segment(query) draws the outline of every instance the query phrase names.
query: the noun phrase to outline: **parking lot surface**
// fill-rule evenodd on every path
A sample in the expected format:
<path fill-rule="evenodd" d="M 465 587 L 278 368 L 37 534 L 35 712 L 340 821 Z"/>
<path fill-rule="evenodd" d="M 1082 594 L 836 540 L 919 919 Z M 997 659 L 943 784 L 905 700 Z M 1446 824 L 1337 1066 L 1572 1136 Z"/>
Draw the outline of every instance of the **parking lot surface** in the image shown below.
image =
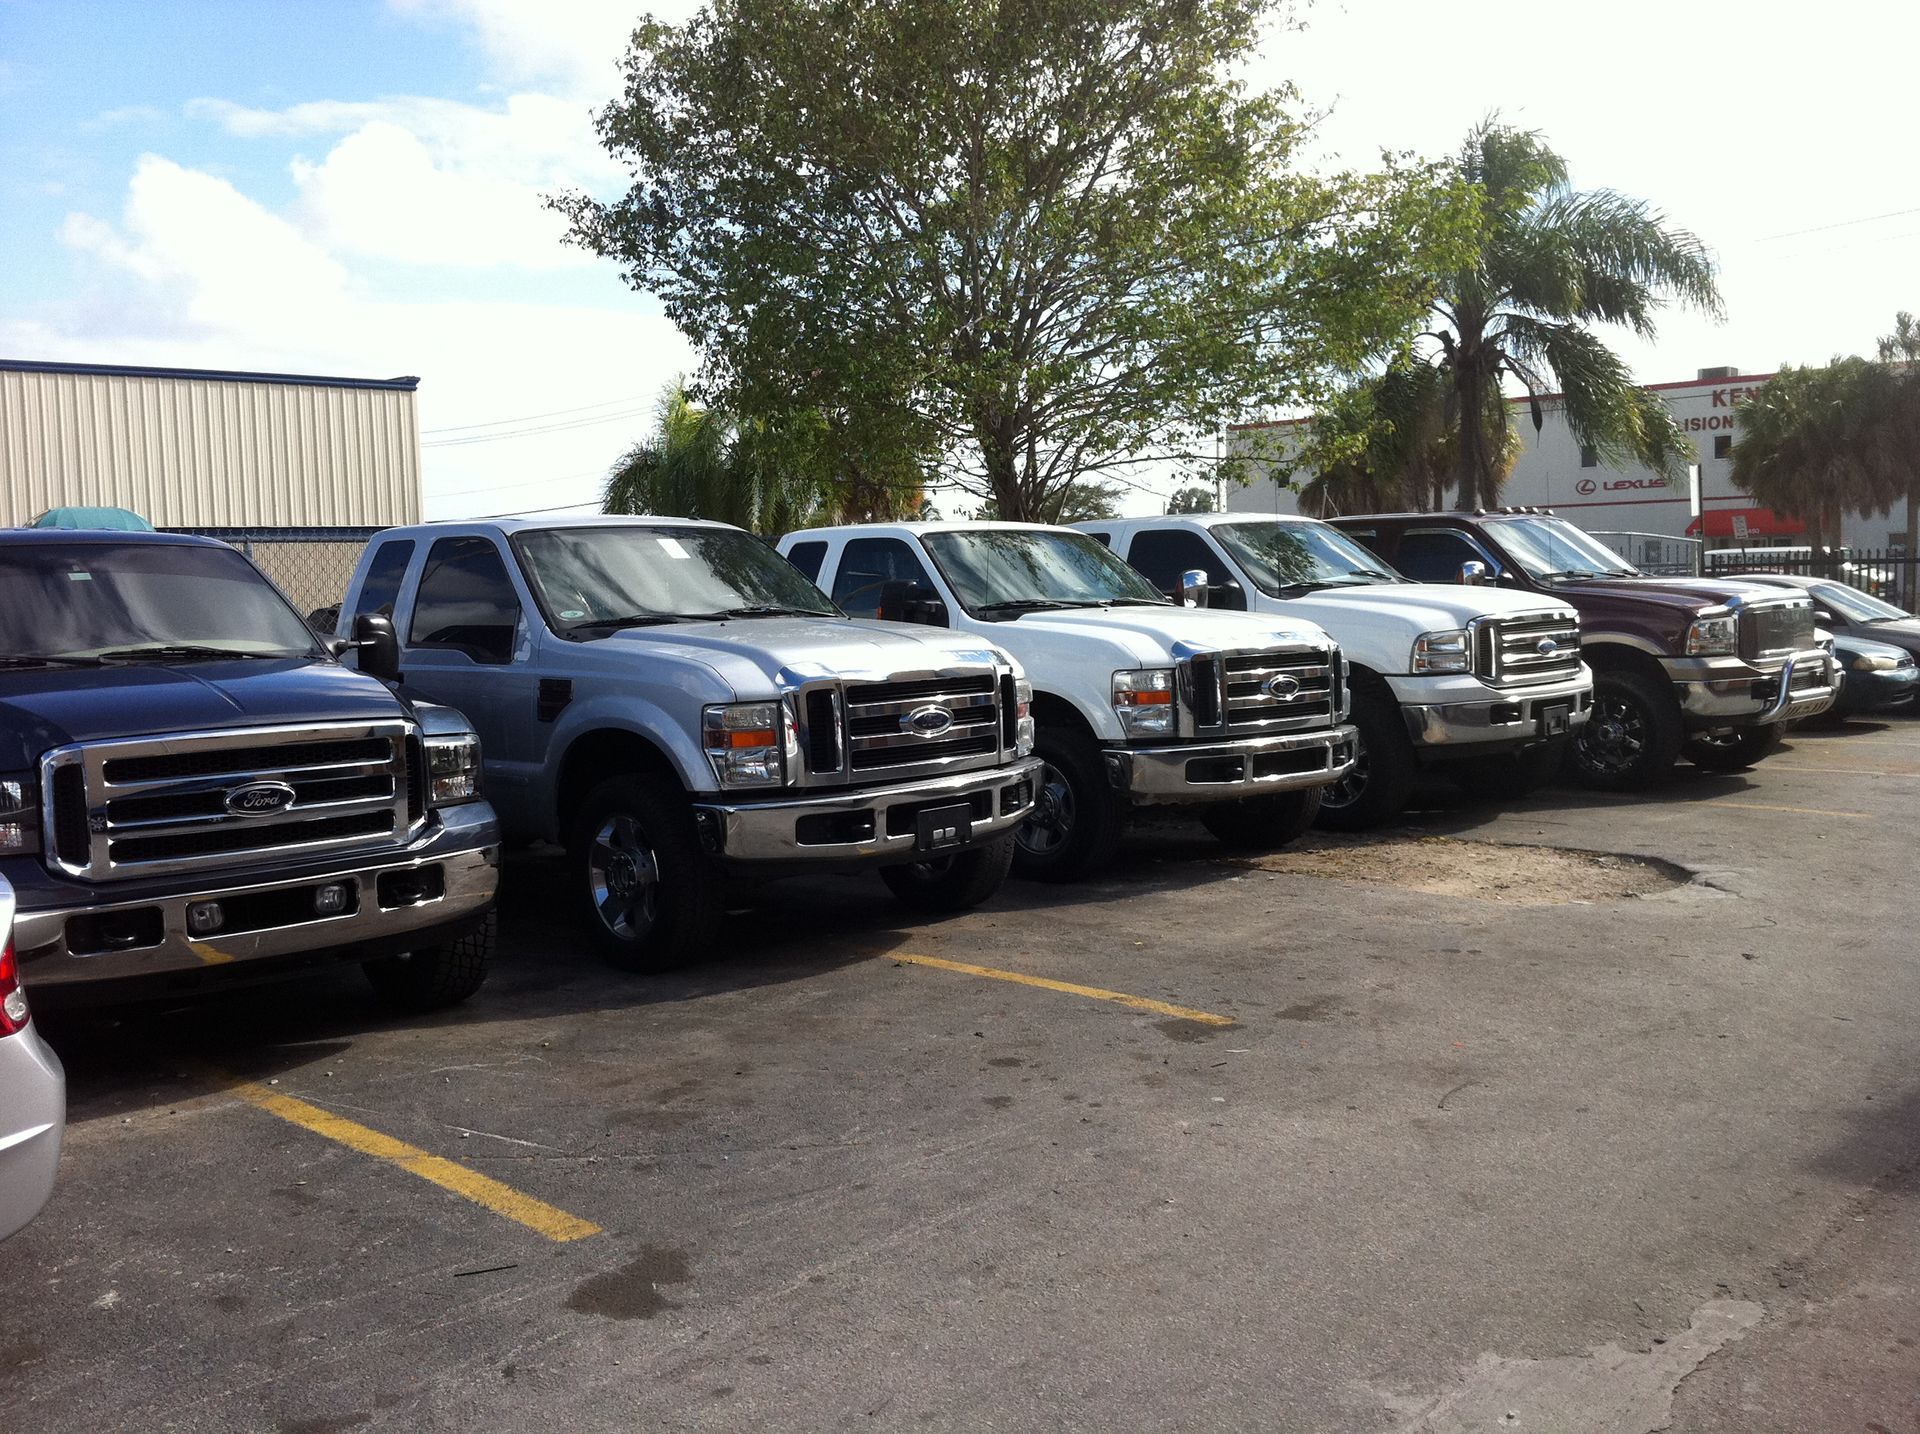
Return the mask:
<path fill-rule="evenodd" d="M 1140 828 L 1108 878 L 1078 887 L 1009 886 L 983 910 L 932 925 L 905 922 L 872 878 L 785 883 L 750 896 L 706 966 L 642 980 L 603 969 L 564 918 L 555 863 L 536 854 L 508 864 L 499 970 L 468 1007 L 422 1023 L 386 1018 L 349 972 L 201 1004 L 48 1023 L 71 1076 L 72 1121 L 60 1188 L 42 1218 L 0 1249 L 0 1388 L 9 1428 L 329 1431 L 442 1429 L 1733 1430 L 1920 1431 L 1920 1091 L 1912 883 L 1920 721 L 1803 733 L 1755 772 L 1719 777 L 1683 767 L 1671 787 L 1639 800 L 1555 790 L 1502 810 L 1439 793 L 1395 832 L 1243 861 L 1178 821 Z"/>

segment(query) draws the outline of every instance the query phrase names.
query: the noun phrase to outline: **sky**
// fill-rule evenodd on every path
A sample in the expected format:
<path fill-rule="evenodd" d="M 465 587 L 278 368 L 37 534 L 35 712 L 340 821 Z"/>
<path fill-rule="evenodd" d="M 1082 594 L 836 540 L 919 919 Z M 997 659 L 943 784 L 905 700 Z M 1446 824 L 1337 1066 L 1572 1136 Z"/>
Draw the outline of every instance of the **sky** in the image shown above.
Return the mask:
<path fill-rule="evenodd" d="M 0 357 L 387 377 L 418 375 L 428 518 L 592 507 L 608 467 L 647 431 L 659 390 L 697 360 L 652 297 L 627 289 L 613 264 L 568 246 L 541 196 L 570 188 L 618 194 L 624 172 L 595 142 L 592 117 L 613 96 L 636 5 L 595 0 L 167 0 L 0 0 Z M 1317 168 L 1368 167 L 1383 149 L 1443 156 L 1488 112 L 1543 133 L 1570 162 L 1576 187 L 1612 187 L 1649 201 L 1705 240 L 1721 263 L 1726 322 L 1674 312 L 1652 344 L 1621 334 L 1617 346 L 1644 382 L 1672 381 L 1724 363 L 1752 373 L 1869 349 L 1899 308 L 1920 309 L 1920 165 L 1912 161 L 1912 57 L 1920 47 L 1920 6 L 1850 0 L 1808 5 L 1593 0 L 1497 12 L 1419 0 L 1322 0 L 1304 11 L 1305 29 L 1274 29 L 1251 75 L 1260 84 L 1291 82 L 1321 118 L 1304 158 Z M 1127 511 L 1158 511 L 1158 492 L 1134 490 Z M 683 19 L 694 0 L 660 0 L 655 14 Z"/>

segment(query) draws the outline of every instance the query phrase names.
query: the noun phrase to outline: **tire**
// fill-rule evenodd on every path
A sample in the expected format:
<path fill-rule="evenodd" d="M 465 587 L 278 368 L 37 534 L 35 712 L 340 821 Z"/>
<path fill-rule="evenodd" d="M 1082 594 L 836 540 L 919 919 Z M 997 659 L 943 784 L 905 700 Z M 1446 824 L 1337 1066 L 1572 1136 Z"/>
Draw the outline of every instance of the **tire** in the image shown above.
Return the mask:
<path fill-rule="evenodd" d="M 363 962 L 363 973 L 379 998 L 394 1011 L 411 1016 L 459 1004 L 475 994 L 485 982 L 492 960 L 496 935 L 496 917 L 490 910 L 481 924 L 451 940 L 403 954 Z"/>
<path fill-rule="evenodd" d="M 1199 812 L 1201 824 L 1221 843 L 1236 850 L 1252 851 L 1279 850 L 1306 832 L 1320 813 L 1323 788 L 1317 787 L 1203 806 Z"/>
<path fill-rule="evenodd" d="M 1669 683 L 1635 671 L 1604 671 L 1596 675 L 1591 717 L 1568 743 L 1566 769 L 1573 780 L 1587 789 L 1618 792 L 1643 790 L 1664 776 L 1678 759 L 1684 738 L 1682 719 Z"/>
<path fill-rule="evenodd" d="M 657 776 L 625 775 L 608 779 L 591 790 L 577 812 L 568 841 L 569 878 L 580 913 L 602 958 L 619 970 L 650 974 L 684 965 L 708 955 L 724 914 L 723 886 L 718 873 L 702 854 L 686 797 L 672 781 Z"/>
<path fill-rule="evenodd" d="M 1777 723 L 1764 726 L 1744 728 L 1721 736 L 1691 738 L 1684 744 L 1684 755 L 1697 766 L 1716 772 L 1733 772 L 1743 770 L 1761 761 L 1777 746 L 1782 734 Z"/>
<path fill-rule="evenodd" d="M 1516 800 L 1530 795 L 1551 781 L 1566 760 L 1566 739 L 1556 739 L 1496 756 L 1465 759 L 1448 763 L 1445 768 L 1446 775 L 1470 795 L 1506 800 Z"/>
<path fill-rule="evenodd" d="M 925 914 L 952 914 L 970 909 L 989 899 L 1002 886 L 1013 861 L 1015 838 L 1010 831 L 976 848 L 923 862 L 883 867 L 879 874 L 893 895 L 905 908 Z"/>
<path fill-rule="evenodd" d="M 1044 762 L 1034 812 L 1016 831 L 1011 869 L 1025 879 L 1058 882 L 1072 881 L 1108 863 L 1113 857 L 1123 829 L 1124 811 L 1108 780 L 1101 753 L 1091 737 L 1075 730 L 1043 725 L 1037 734 L 1036 753 Z"/>
<path fill-rule="evenodd" d="M 1355 764 L 1348 776 L 1323 789 L 1317 824 L 1324 829 L 1348 832 L 1364 831 L 1394 819 L 1403 811 L 1412 793 L 1418 764 L 1398 706 L 1392 700 L 1365 690 L 1353 693 L 1352 721 L 1358 732 Z"/>

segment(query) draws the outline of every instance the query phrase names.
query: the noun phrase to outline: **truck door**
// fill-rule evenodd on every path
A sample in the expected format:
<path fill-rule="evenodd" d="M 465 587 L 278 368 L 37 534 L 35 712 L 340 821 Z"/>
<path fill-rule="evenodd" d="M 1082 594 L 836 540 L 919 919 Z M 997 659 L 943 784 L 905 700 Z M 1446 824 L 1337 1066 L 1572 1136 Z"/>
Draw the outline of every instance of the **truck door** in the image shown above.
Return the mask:
<path fill-rule="evenodd" d="M 1197 569 L 1207 573 L 1210 605 L 1244 609 L 1248 601 L 1237 575 L 1206 538 L 1186 528 L 1145 528 L 1135 532 L 1127 549 L 1126 560 L 1160 591 L 1179 602 L 1181 578 L 1186 571 Z"/>
<path fill-rule="evenodd" d="M 1403 533 L 1393 559 L 1393 565 L 1403 575 L 1416 582 L 1443 584 L 1459 583 L 1462 565 L 1470 560 L 1485 564 L 1491 576 L 1504 568 L 1481 546 L 1463 533 L 1448 529 L 1424 529 Z"/>

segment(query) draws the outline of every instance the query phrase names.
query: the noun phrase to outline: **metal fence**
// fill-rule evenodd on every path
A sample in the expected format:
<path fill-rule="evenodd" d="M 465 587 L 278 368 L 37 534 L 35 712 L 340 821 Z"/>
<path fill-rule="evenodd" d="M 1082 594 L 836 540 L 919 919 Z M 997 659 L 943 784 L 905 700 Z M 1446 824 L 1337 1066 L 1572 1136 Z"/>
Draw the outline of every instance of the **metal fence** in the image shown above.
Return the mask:
<path fill-rule="evenodd" d="M 1699 574 L 1702 543 L 1697 539 L 1634 531 L 1595 531 L 1588 533 L 1642 572 L 1650 574 L 1687 576 Z"/>
<path fill-rule="evenodd" d="M 305 616 L 340 603 L 365 544 L 379 529 L 374 527 L 264 528 L 187 528 L 167 530 L 217 538 L 242 550 L 275 582 Z"/>
<path fill-rule="evenodd" d="M 1870 550 L 1842 548 L 1818 552 L 1789 548 L 1775 552 L 1763 549 L 1706 552 L 1704 572 L 1716 576 L 1733 576 L 1743 573 L 1777 573 L 1820 578 L 1853 587 L 1913 612 L 1920 601 L 1920 560 L 1899 549 Z"/>

